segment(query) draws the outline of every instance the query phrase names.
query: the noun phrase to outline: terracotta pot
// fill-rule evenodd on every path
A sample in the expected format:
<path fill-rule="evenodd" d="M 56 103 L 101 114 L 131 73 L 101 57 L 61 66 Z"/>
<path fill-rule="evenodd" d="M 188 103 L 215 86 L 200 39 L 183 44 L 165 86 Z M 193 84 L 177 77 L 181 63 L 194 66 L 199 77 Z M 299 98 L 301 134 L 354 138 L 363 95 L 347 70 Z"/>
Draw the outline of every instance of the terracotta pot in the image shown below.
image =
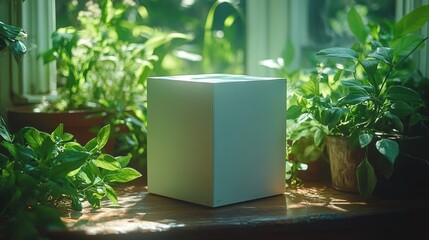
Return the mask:
<path fill-rule="evenodd" d="M 106 117 L 94 117 L 96 114 L 100 115 L 101 111 L 99 110 L 84 110 L 61 112 L 34 112 L 32 106 L 27 106 L 23 107 L 14 107 L 7 110 L 8 125 L 11 132 L 16 132 L 25 127 L 30 126 L 45 132 L 50 133 L 62 122 L 64 126 L 64 131 L 73 134 L 75 138 L 80 144 L 85 145 L 90 140 L 96 136 L 96 131 L 103 126 L 106 119 Z M 113 149 L 113 146 L 111 142 L 108 147 L 106 144 L 105 150 L 109 152 L 108 148 Z"/>
<path fill-rule="evenodd" d="M 358 191 L 356 172 L 357 167 L 365 157 L 364 153 L 359 147 L 351 148 L 350 147 L 346 138 L 338 136 L 327 136 L 325 139 L 326 146 L 328 151 L 330 165 L 331 175 L 332 187 L 338 190 L 357 193 Z"/>

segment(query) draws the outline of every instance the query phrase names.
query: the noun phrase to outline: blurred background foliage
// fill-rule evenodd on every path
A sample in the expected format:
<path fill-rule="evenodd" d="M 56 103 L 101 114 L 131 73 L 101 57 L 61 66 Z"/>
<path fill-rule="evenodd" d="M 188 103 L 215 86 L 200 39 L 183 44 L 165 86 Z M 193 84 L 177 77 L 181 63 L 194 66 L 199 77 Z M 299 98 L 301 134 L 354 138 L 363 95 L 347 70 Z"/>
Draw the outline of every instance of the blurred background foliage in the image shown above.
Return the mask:
<path fill-rule="evenodd" d="M 116 29 L 126 29 L 133 26 L 137 27 L 146 26 L 162 31 L 189 34 L 193 39 L 186 41 L 175 41 L 156 50 L 155 55 L 163 57 L 156 62 L 151 75 L 169 75 L 211 73 L 227 73 L 244 74 L 245 44 L 245 28 L 244 19 L 245 1 L 233 0 L 225 1 L 203 0 L 113 0 L 115 9 L 122 9 L 127 13 L 122 15 L 125 19 L 117 24 L 128 24 L 128 26 L 117 26 Z M 72 0 L 74 1 L 56 1 L 57 23 L 57 28 L 79 24 L 75 17 L 91 2 L 97 3 L 101 1 Z M 118 34 L 121 40 L 132 42 L 144 42 L 145 39 L 130 35 L 127 30 Z"/>

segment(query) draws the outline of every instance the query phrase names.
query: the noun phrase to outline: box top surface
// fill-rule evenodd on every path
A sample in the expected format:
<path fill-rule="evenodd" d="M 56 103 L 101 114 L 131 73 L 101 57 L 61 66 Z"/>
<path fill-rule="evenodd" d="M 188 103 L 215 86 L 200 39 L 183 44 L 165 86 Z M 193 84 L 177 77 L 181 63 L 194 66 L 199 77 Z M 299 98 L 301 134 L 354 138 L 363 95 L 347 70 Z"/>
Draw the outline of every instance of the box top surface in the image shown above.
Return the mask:
<path fill-rule="evenodd" d="M 170 80 L 179 81 L 199 82 L 208 83 L 222 83 L 243 82 L 261 81 L 278 80 L 284 80 L 280 78 L 259 77 L 244 75 L 222 74 L 198 74 L 196 75 L 184 75 L 170 76 L 150 77 L 150 79 Z"/>

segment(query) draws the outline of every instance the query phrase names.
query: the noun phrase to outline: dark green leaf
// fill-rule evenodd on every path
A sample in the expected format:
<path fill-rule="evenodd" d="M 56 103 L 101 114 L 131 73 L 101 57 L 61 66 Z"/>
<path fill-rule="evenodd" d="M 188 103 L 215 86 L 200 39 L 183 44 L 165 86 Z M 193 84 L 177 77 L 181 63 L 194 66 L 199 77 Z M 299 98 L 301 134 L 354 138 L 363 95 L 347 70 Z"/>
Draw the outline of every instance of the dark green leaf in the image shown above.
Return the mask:
<path fill-rule="evenodd" d="M 410 116 L 409 123 L 410 127 L 414 126 L 418 123 L 423 120 L 422 117 L 422 115 L 418 113 L 414 113 Z"/>
<path fill-rule="evenodd" d="M 301 115 L 302 111 L 302 107 L 301 107 L 297 105 L 293 105 L 291 106 L 287 109 L 286 116 L 287 119 L 296 119 Z"/>
<path fill-rule="evenodd" d="M 393 41 L 392 45 L 391 45 L 393 49 L 393 54 L 396 56 L 406 56 L 412 52 L 420 43 L 422 41 L 422 37 L 419 35 L 408 35 L 397 39 Z"/>
<path fill-rule="evenodd" d="M 392 65 L 393 59 L 393 51 L 391 48 L 383 47 L 377 47 L 375 51 L 374 52 L 369 54 L 368 57 L 370 57 L 378 59 L 384 62 L 389 65 Z"/>
<path fill-rule="evenodd" d="M 404 129 L 402 121 L 395 115 L 389 112 L 388 111 L 385 115 L 393 124 L 396 130 L 398 130 L 401 134 L 403 131 L 403 127 Z"/>
<path fill-rule="evenodd" d="M 357 60 L 359 55 L 358 54 L 358 53 L 351 49 L 347 48 L 328 48 L 320 51 L 316 54 L 317 56 L 326 57 L 334 57 L 350 59 Z"/>
<path fill-rule="evenodd" d="M 396 38 L 403 35 L 414 32 L 420 29 L 429 19 L 429 5 L 425 5 L 417 8 L 400 19 L 394 26 L 393 31 L 395 38 Z"/>
<path fill-rule="evenodd" d="M 107 182 L 118 182 L 122 183 L 131 181 L 141 176 L 141 174 L 137 171 L 135 169 L 129 168 L 122 168 L 122 169 L 116 172 L 106 175 L 104 179 L 106 183 Z"/>
<path fill-rule="evenodd" d="M 414 112 L 413 108 L 407 103 L 403 101 L 398 101 L 394 103 L 391 106 L 390 112 L 394 114 L 399 117 L 404 117 L 408 116 Z"/>
<path fill-rule="evenodd" d="M 0 116 L 0 136 L 5 140 L 9 142 L 12 142 L 12 138 L 8 130 L 7 129 L 5 121 Z"/>
<path fill-rule="evenodd" d="M 392 167 L 392 170 L 397 157 L 399 154 L 399 145 L 395 141 L 388 139 L 381 139 L 376 142 L 376 149 L 384 156 L 385 156 L 389 163 Z"/>
<path fill-rule="evenodd" d="M 373 166 L 370 164 L 367 158 L 365 158 L 358 166 L 356 170 L 356 172 L 358 187 L 361 197 L 362 195 L 365 199 L 371 196 L 374 190 L 377 183 L 377 179 L 374 170 Z"/>
<path fill-rule="evenodd" d="M 113 171 L 117 170 L 121 168 L 121 166 L 118 160 L 111 156 L 107 154 L 101 154 L 97 159 L 93 160 L 94 163 L 97 167 L 108 170 Z"/>
<path fill-rule="evenodd" d="M 363 22 L 361 17 L 354 7 L 352 6 L 349 12 L 347 17 L 348 23 L 350 29 L 354 35 L 358 40 L 360 43 L 365 44 L 367 36 L 368 36 L 368 31 L 366 27 Z"/>
<path fill-rule="evenodd" d="M 54 178 L 55 177 L 65 176 L 70 172 L 80 167 L 85 163 L 87 158 L 89 157 L 89 153 L 85 152 L 78 151 L 72 150 L 65 150 L 64 152 L 60 152 L 58 156 L 53 159 L 53 161 L 58 163 L 58 165 L 54 166 L 51 170 L 50 172 L 50 176 Z"/>
<path fill-rule="evenodd" d="M 392 100 L 393 102 L 404 101 L 408 102 L 409 103 L 417 103 L 421 102 L 421 98 L 419 94 L 415 91 L 410 88 L 405 87 L 401 86 L 393 86 L 389 88 L 388 87 L 386 94 L 388 99 Z"/>
<path fill-rule="evenodd" d="M 352 93 L 348 94 L 344 97 L 340 99 L 339 100 L 339 104 L 342 105 L 353 105 L 365 102 L 366 101 L 371 100 L 371 98 L 367 93 L 361 92 L 363 93 Z"/>
<path fill-rule="evenodd" d="M 378 61 L 374 60 L 364 60 L 366 61 L 362 61 L 362 66 L 364 67 L 365 71 L 369 76 L 374 77 L 377 71 L 378 63 Z"/>
<path fill-rule="evenodd" d="M 102 149 L 104 147 L 108 140 L 110 135 L 110 125 L 106 125 L 101 129 L 100 130 L 97 135 L 97 145 L 99 149 Z"/>
<path fill-rule="evenodd" d="M 352 92 L 364 92 L 366 91 L 363 85 L 360 81 L 356 80 L 343 80 L 342 79 L 341 84 L 346 87 Z"/>
<path fill-rule="evenodd" d="M 330 129 L 331 129 L 337 125 L 340 121 L 343 115 L 346 111 L 345 109 L 339 108 L 332 108 L 330 109 L 323 109 L 321 115 L 322 124 L 326 125 Z"/>
<path fill-rule="evenodd" d="M 373 134 L 368 133 L 364 133 L 359 135 L 359 143 L 361 148 L 363 148 L 367 146 L 369 144 L 370 144 L 373 138 Z"/>

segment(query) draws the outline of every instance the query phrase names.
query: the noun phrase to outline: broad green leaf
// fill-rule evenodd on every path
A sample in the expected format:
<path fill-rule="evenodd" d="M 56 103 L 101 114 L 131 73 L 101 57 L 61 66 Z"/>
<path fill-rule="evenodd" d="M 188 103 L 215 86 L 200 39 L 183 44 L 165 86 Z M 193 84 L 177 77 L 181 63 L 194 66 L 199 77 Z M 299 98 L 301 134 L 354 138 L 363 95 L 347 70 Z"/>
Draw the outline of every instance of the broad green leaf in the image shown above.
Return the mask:
<path fill-rule="evenodd" d="M 13 144 L 15 145 L 16 157 L 17 158 L 19 162 L 24 163 L 36 158 L 36 154 L 34 152 L 31 148 L 28 148 L 19 144 Z"/>
<path fill-rule="evenodd" d="M 97 140 L 98 139 L 94 138 L 89 141 L 88 142 L 85 146 L 85 149 L 90 152 L 93 152 L 95 150 L 100 150 L 97 147 Z"/>
<path fill-rule="evenodd" d="M 297 105 L 291 105 L 287 110 L 286 115 L 286 119 L 296 119 L 301 115 L 302 111 L 302 107 L 301 107 Z"/>
<path fill-rule="evenodd" d="M 62 140 L 63 134 L 63 128 L 64 130 L 63 124 L 59 124 L 56 129 L 52 132 L 51 137 L 53 141 L 58 142 Z"/>
<path fill-rule="evenodd" d="M 361 92 L 363 93 L 352 93 L 348 94 L 344 97 L 340 99 L 339 100 L 339 104 L 342 105 L 353 105 L 365 102 L 366 101 L 371 100 L 371 98 L 367 93 Z"/>
<path fill-rule="evenodd" d="M 391 106 L 390 112 L 394 114 L 399 117 L 404 117 L 408 116 L 414 112 L 413 108 L 407 103 L 403 101 L 398 101 L 394 103 Z"/>
<path fill-rule="evenodd" d="M 352 92 L 364 92 L 366 91 L 363 85 L 360 81 L 356 80 L 343 80 L 342 79 L 341 84 L 346 87 Z"/>
<path fill-rule="evenodd" d="M 89 153 L 85 152 L 78 151 L 72 150 L 65 150 L 64 152 L 60 152 L 53 160 L 55 162 L 59 164 L 55 166 L 51 169 L 50 174 L 50 176 L 53 177 L 65 176 L 70 172 L 80 167 L 85 163 L 87 158 L 90 156 Z"/>
<path fill-rule="evenodd" d="M 392 65 L 393 59 L 393 51 L 391 48 L 383 47 L 377 47 L 375 51 L 367 55 L 370 57 L 378 59 L 384 62 L 389 65 Z"/>
<path fill-rule="evenodd" d="M 345 109 L 339 108 L 332 108 L 330 109 L 323 109 L 321 115 L 322 124 L 327 125 L 329 129 L 331 129 L 337 125 L 340 121 L 343 115 L 346 111 Z"/>
<path fill-rule="evenodd" d="M 123 183 L 131 181 L 139 177 L 141 177 L 141 174 L 137 171 L 135 169 L 129 168 L 123 168 L 118 171 L 107 175 L 106 175 L 104 179 L 105 182 L 116 182 Z"/>
<path fill-rule="evenodd" d="M 369 144 L 370 144 L 373 138 L 373 134 L 368 133 L 364 133 L 359 135 L 359 143 L 361 148 L 363 148 L 367 146 Z"/>
<path fill-rule="evenodd" d="M 334 48 L 330 48 L 324 49 L 316 53 L 317 56 L 326 57 L 334 57 L 350 59 L 357 60 L 359 56 L 357 52 L 353 50 L 348 48 L 342 48 L 338 47 Z"/>
<path fill-rule="evenodd" d="M 35 150 L 35 151 L 39 151 L 40 148 L 43 142 L 43 139 L 41 135 L 41 132 L 36 129 L 31 127 L 25 132 L 24 137 L 27 142 L 31 148 Z"/>
<path fill-rule="evenodd" d="M 323 142 L 325 135 L 325 133 L 321 128 L 317 128 L 314 134 L 314 140 L 315 146 L 320 146 Z"/>
<path fill-rule="evenodd" d="M 422 115 L 419 113 L 415 113 L 411 114 L 409 121 L 409 125 L 410 127 L 414 126 L 418 123 L 423 120 Z"/>
<path fill-rule="evenodd" d="M 421 98 L 419 94 L 415 91 L 413 89 L 401 86 L 393 86 L 389 88 L 388 87 L 386 94 L 388 99 L 392 100 L 393 102 L 404 101 L 404 100 L 409 103 L 417 103 L 421 102 Z"/>
<path fill-rule="evenodd" d="M 395 24 L 393 29 L 394 37 L 396 38 L 406 34 L 414 32 L 420 29 L 429 19 L 429 5 L 425 5 L 417 8 L 403 17 Z"/>
<path fill-rule="evenodd" d="M 101 154 L 97 159 L 93 160 L 94 163 L 97 167 L 108 170 L 113 171 L 117 170 L 121 168 L 121 166 L 118 160 L 111 156 L 107 154 Z"/>
<path fill-rule="evenodd" d="M 118 204 L 118 200 L 117 195 L 115 191 L 110 185 L 106 184 L 104 186 L 106 191 L 106 195 L 113 203 Z"/>
<path fill-rule="evenodd" d="M 360 43 L 365 44 L 367 36 L 368 36 L 368 31 L 366 27 L 363 22 L 361 17 L 354 7 L 352 6 L 349 12 L 347 17 L 348 23 L 350 29 L 354 35 L 358 40 Z"/>
<path fill-rule="evenodd" d="M 391 46 L 393 49 L 393 54 L 396 56 L 406 56 L 412 52 L 421 42 L 423 40 L 421 36 L 419 35 L 408 35 L 397 39 L 392 42 Z"/>
<path fill-rule="evenodd" d="M 365 71 L 369 76 L 374 77 L 377 71 L 378 63 L 378 61 L 374 60 L 366 60 L 361 62 L 363 67 L 364 67 Z"/>
<path fill-rule="evenodd" d="M 396 130 L 397 130 L 401 133 L 403 132 L 403 128 L 404 128 L 402 121 L 395 115 L 389 112 L 388 111 L 385 115 L 385 117 L 387 117 L 393 124 Z"/>
<path fill-rule="evenodd" d="M 399 154 L 399 145 L 395 141 L 388 139 L 381 139 L 376 142 L 376 149 L 384 156 L 385 156 L 389 163 L 392 167 L 393 169 L 393 166 Z"/>
<path fill-rule="evenodd" d="M 126 167 L 129 163 L 132 157 L 132 155 L 133 154 L 129 153 L 125 156 L 120 156 L 116 157 L 116 158 L 120 164 L 122 168 Z"/>
<path fill-rule="evenodd" d="M 74 137 L 72 134 L 68 133 L 64 133 L 62 137 L 62 140 L 65 141 L 71 141 Z"/>
<path fill-rule="evenodd" d="M 6 149 L 7 149 L 7 150 L 12 157 L 16 159 L 18 158 L 17 155 L 17 151 L 14 144 L 10 142 L 5 141 L 1 141 L 0 144 L 2 146 Z"/>
<path fill-rule="evenodd" d="M 5 140 L 9 142 L 12 142 L 12 138 L 8 130 L 7 129 L 5 121 L 0 116 L 0 136 Z"/>
<path fill-rule="evenodd" d="M 106 125 L 101 129 L 100 130 L 97 135 L 97 145 L 99 149 L 102 149 L 104 147 L 108 140 L 110 135 L 110 125 Z"/>
<path fill-rule="evenodd" d="M 358 185 L 359 192 L 362 197 L 367 198 L 371 196 L 372 195 L 377 183 L 377 179 L 374 170 L 373 166 L 370 164 L 367 158 L 365 158 L 358 166 L 356 170 L 357 181 Z"/>

